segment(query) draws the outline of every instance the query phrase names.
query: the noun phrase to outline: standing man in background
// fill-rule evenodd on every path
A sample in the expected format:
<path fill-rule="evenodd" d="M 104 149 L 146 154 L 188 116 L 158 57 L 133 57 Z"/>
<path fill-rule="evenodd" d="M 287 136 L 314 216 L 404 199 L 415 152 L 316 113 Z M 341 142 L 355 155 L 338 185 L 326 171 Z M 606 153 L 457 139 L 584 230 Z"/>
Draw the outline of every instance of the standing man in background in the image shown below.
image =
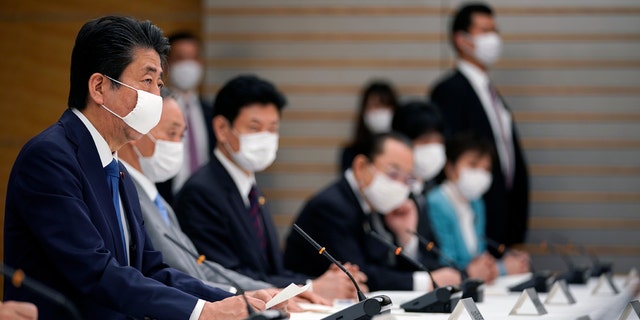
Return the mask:
<path fill-rule="evenodd" d="M 523 242 L 526 236 L 529 204 L 529 179 L 526 164 L 511 113 L 505 102 L 497 92 L 488 75 L 490 68 L 500 56 L 502 47 L 492 9 L 483 3 L 465 4 L 455 14 L 451 28 L 451 42 L 457 55 L 457 69 L 435 86 L 431 94 L 431 100 L 441 108 L 448 139 L 460 131 L 474 131 L 492 142 L 498 156 L 494 158 L 492 165 L 493 182 L 484 197 L 487 215 L 486 236 L 491 239 L 509 245 Z"/>
<path fill-rule="evenodd" d="M 213 134 L 211 123 L 213 116 L 213 105 L 208 101 L 204 100 L 199 91 L 199 87 L 203 79 L 204 71 L 201 55 L 201 42 L 199 38 L 190 32 L 183 31 L 174 33 L 168 37 L 171 47 L 168 57 L 168 83 L 174 94 L 182 111 L 185 116 L 187 128 L 184 138 L 185 151 L 183 164 L 177 175 L 170 180 L 158 184 L 159 192 L 168 203 L 172 204 L 174 196 L 180 189 L 184 183 L 199 167 L 208 162 L 215 144 L 215 138 Z"/>

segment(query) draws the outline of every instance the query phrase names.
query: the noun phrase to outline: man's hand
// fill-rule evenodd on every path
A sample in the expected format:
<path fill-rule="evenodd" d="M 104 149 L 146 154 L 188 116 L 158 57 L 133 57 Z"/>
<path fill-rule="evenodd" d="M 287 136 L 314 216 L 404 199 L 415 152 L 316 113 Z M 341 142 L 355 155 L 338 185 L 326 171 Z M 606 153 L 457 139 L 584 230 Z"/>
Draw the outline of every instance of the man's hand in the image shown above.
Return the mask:
<path fill-rule="evenodd" d="M 0 302 L 0 320 L 33 320 L 37 319 L 38 315 L 37 309 L 35 305 L 31 303 L 25 302 L 8 301 L 4 302 Z"/>
<path fill-rule="evenodd" d="M 529 272 L 530 260 L 529 255 L 525 252 L 517 250 L 510 250 L 502 257 L 502 261 L 505 267 L 508 274 L 518 274 L 525 273 Z"/>
<path fill-rule="evenodd" d="M 488 253 L 484 253 L 471 261 L 466 270 L 469 278 L 473 278 L 482 280 L 488 284 L 492 283 L 499 275 L 498 268 L 497 264 L 494 258 Z"/>
<path fill-rule="evenodd" d="M 449 267 L 444 267 L 430 272 L 433 281 L 439 285 L 437 286 L 459 285 L 461 282 L 461 276 L 459 271 Z"/>
<path fill-rule="evenodd" d="M 356 290 L 348 276 L 335 265 L 331 265 L 327 271 L 322 275 L 314 280 L 312 284 L 313 292 L 326 299 L 332 300 L 335 299 L 350 299 L 357 298 Z M 367 278 L 356 266 L 346 263 L 345 268 L 350 271 L 363 291 L 369 291 L 364 282 Z"/>
<path fill-rule="evenodd" d="M 384 217 L 384 222 L 391 232 L 392 231 L 398 240 L 401 246 L 406 246 L 413 236 L 413 235 L 406 230 L 416 230 L 418 222 L 418 210 L 413 200 L 407 199 L 401 206 L 388 213 Z"/>
<path fill-rule="evenodd" d="M 247 307 L 242 296 L 233 296 L 217 302 L 206 302 L 199 318 L 199 320 L 219 319 L 240 320 L 248 317 Z M 265 308 L 265 301 L 249 296 L 245 297 L 254 310 L 259 311 L 263 311 Z"/>

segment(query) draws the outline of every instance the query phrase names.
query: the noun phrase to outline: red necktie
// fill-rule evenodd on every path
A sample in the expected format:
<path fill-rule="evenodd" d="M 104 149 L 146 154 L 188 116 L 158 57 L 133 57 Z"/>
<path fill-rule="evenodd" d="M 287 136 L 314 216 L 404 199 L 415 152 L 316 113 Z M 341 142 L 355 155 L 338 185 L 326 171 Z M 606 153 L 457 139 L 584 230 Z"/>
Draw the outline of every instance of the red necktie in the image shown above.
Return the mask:
<path fill-rule="evenodd" d="M 258 238 L 263 257 L 267 258 L 267 243 L 266 238 L 264 233 L 264 229 L 261 214 L 261 207 L 258 194 L 257 189 L 255 185 L 253 185 L 249 193 L 249 203 L 250 207 L 249 214 L 252 222 L 252 226 Z"/>

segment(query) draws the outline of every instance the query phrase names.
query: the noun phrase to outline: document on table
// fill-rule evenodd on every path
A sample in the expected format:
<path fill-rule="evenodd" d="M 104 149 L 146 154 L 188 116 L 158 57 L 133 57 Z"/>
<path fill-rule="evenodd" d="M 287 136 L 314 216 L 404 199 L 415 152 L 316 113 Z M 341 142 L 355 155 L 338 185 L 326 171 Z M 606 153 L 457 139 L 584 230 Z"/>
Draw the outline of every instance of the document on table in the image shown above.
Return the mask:
<path fill-rule="evenodd" d="M 266 303 L 266 309 L 269 309 L 274 306 L 281 303 L 302 293 L 303 292 L 308 290 L 311 284 L 308 284 L 304 286 L 298 286 L 292 282 L 291 284 L 282 290 L 275 296 L 271 300 Z"/>

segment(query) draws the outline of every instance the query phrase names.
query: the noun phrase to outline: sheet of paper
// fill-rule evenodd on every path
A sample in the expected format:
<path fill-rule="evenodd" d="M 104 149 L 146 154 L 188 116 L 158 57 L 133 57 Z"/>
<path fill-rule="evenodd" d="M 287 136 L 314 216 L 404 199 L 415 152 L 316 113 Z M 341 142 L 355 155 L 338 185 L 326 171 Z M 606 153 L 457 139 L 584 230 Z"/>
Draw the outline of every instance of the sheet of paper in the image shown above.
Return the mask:
<path fill-rule="evenodd" d="M 310 284 L 305 285 L 300 287 L 292 283 L 282 290 L 275 296 L 271 300 L 266 303 L 266 309 L 270 309 L 270 308 L 287 300 L 294 297 L 307 290 L 310 286 Z"/>

